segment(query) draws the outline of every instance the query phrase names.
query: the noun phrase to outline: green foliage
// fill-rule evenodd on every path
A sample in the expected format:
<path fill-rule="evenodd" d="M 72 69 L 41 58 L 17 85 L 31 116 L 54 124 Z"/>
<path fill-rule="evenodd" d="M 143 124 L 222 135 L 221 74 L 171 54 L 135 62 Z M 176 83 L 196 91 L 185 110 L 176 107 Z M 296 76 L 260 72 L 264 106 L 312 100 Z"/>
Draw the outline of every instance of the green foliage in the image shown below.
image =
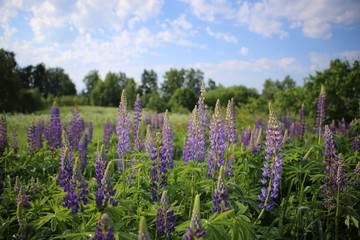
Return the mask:
<path fill-rule="evenodd" d="M 179 112 L 184 110 L 190 112 L 194 107 L 197 102 L 197 98 L 194 92 L 191 88 L 185 87 L 187 88 L 178 88 L 171 97 L 169 103 L 172 112 Z"/>

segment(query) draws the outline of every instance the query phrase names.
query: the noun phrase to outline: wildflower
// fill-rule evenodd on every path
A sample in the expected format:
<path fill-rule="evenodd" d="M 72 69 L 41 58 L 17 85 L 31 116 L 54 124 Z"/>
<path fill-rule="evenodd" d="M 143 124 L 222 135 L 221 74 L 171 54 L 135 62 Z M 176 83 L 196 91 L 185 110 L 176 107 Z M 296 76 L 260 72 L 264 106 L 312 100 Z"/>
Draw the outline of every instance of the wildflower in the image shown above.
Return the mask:
<path fill-rule="evenodd" d="M 30 155 L 32 155 L 36 149 L 37 148 L 36 143 L 36 135 L 35 130 L 36 132 L 36 126 L 33 124 L 32 124 L 28 127 L 27 134 L 28 150 L 27 154 Z"/>
<path fill-rule="evenodd" d="M 162 143 L 160 147 L 160 151 L 161 155 L 160 159 L 163 166 L 162 167 L 162 171 L 166 171 L 166 167 L 174 168 L 173 167 L 174 143 L 172 128 L 170 120 L 169 121 L 168 111 L 165 112 L 163 127 L 162 125 Z"/>
<path fill-rule="evenodd" d="M 80 140 L 84 130 L 84 124 L 83 119 L 81 119 L 79 111 L 75 109 L 72 112 L 73 117 L 70 124 L 71 124 L 69 132 L 69 146 L 71 149 L 72 150 L 78 149 Z"/>
<path fill-rule="evenodd" d="M 339 132 L 344 136 L 347 136 L 346 131 L 346 123 L 343 117 L 340 123 L 339 122 L 338 128 Z"/>
<path fill-rule="evenodd" d="M 317 111 L 316 128 L 316 132 L 319 134 L 324 132 L 324 128 L 326 117 L 326 94 L 324 86 L 322 85 L 318 100 Z"/>
<path fill-rule="evenodd" d="M 110 140 L 113 133 L 115 132 L 113 128 L 114 126 L 113 124 L 109 122 L 105 122 L 104 125 L 103 142 L 105 149 L 109 149 L 110 145 Z"/>
<path fill-rule="evenodd" d="M 249 129 L 244 129 L 242 132 L 242 142 L 243 146 L 248 146 L 250 143 L 251 135 L 252 137 L 251 130 Z"/>
<path fill-rule="evenodd" d="M 60 186 L 63 187 L 64 191 L 68 192 L 70 189 L 70 181 L 72 177 L 74 161 L 73 153 L 69 148 L 69 143 L 67 139 L 65 131 L 63 131 L 62 138 L 62 147 L 60 155 L 60 172 L 59 176 L 60 182 Z"/>
<path fill-rule="evenodd" d="M 123 90 L 121 96 L 121 100 L 119 106 L 117 120 L 117 126 L 116 130 L 118 135 L 118 143 L 117 145 L 118 149 L 117 153 L 120 160 L 119 162 L 118 160 L 118 170 L 119 172 L 123 172 L 126 166 L 126 162 L 122 161 L 125 154 L 129 153 L 130 151 L 130 119 L 129 114 L 127 110 L 127 105 L 126 94 L 125 90 Z"/>
<path fill-rule="evenodd" d="M 90 143 L 92 142 L 93 132 L 93 123 L 90 119 L 88 122 L 88 129 L 87 138 L 87 142 Z"/>
<path fill-rule="evenodd" d="M 40 119 L 37 123 L 35 127 L 35 141 L 36 149 L 41 149 L 43 146 L 43 138 L 45 131 L 45 123 L 43 119 Z"/>
<path fill-rule="evenodd" d="M 174 212 L 170 207 L 169 201 L 167 195 L 167 191 L 164 191 L 161 196 L 160 205 L 157 212 L 157 219 L 156 223 L 157 227 L 157 235 L 160 237 L 171 239 L 172 237 L 172 231 L 173 233 L 175 229 L 174 222 Z"/>
<path fill-rule="evenodd" d="M 19 142 L 18 134 L 17 130 L 13 130 L 12 135 L 12 147 L 14 154 L 17 154 L 19 150 L 18 142 Z"/>
<path fill-rule="evenodd" d="M 214 209 L 213 207 L 212 210 L 214 212 L 224 212 L 230 210 L 230 205 L 228 201 L 229 194 L 224 178 L 224 167 L 222 166 L 221 165 L 219 177 L 218 178 L 217 187 L 216 187 L 212 198 L 213 198 Z"/>
<path fill-rule="evenodd" d="M 184 237 L 185 240 L 193 240 L 198 239 L 202 236 L 205 235 L 205 230 L 201 223 L 200 206 L 200 195 L 197 194 L 195 197 L 194 205 L 192 213 L 192 215 L 190 223 L 190 228 L 189 228 L 186 230 L 187 232 L 185 236 Z"/>
<path fill-rule="evenodd" d="M 299 124 L 298 137 L 298 141 L 302 141 L 304 139 L 305 127 L 305 111 L 303 103 L 300 109 L 300 117 Z"/>
<path fill-rule="evenodd" d="M 229 144 L 232 143 L 237 143 L 238 139 L 238 133 L 236 127 L 236 121 L 235 104 L 233 98 L 232 99 L 228 101 L 228 105 L 227 105 L 225 122 L 227 135 L 227 141 Z"/>
<path fill-rule="evenodd" d="M 79 143 L 78 151 L 80 162 L 80 167 L 81 169 L 85 169 L 86 168 L 87 160 L 87 154 L 88 138 L 88 134 L 84 132 L 82 137 Z"/>
<path fill-rule="evenodd" d="M 63 206 L 73 210 L 70 212 L 75 215 L 76 214 L 77 214 L 79 210 L 82 211 L 82 209 L 80 205 L 80 201 L 82 201 L 84 205 L 88 204 L 88 199 L 86 198 L 86 194 L 88 193 L 87 189 L 88 185 L 82 175 L 81 171 L 80 162 L 79 158 L 76 158 L 75 163 L 73 168 L 73 172 L 70 184 L 69 185 L 69 189 L 63 199 L 65 203 L 64 204 Z"/>
<path fill-rule="evenodd" d="M 147 229 L 146 221 L 145 217 L 141 216 L 140 218 L 139 227 L 138 240 L 151 240 L 150 235 Z"/>
<path fill-rule="evenodd" d="M 359 153 L 360 149 L 360 134 L 358 135 L 354 138 L 353 145 L 353 151 L 358 151 Z"/>
<path fill-rule="evenodd" d="M 97 150 L 95 164 L 95 175 L 96 181 L 98 185 L 98 189 L 101 188 L 101 182 L 103 178 L 108 162 L 108 161 L 105 155 L 104 149 L 104 145 L 102 145 L 100 149 L 98 148 Z"/>
<path fill-rule="evenodd" d="M 257 119 L 255 124 L 256 128 L 261 129 L 259 128 L 263 128 L 262 118 L 259 118 Z"/>
<path fill-rule="evenodd" d="M 265 158 L 266 162 L 264 165 L 265 168 L 262 174 L 264 178 L 261 180 L 262 184 L 268 184 L 268 186 L 261 189 L 261 194 L 258 196 L 261 201 L 258 207 L 268 210 L 272 210 L 275 203 L 274 201 L 278 196 L 279 189 L 281 177 L 280 174 L 282 170 L 282 160 L 283 155 L 280 151 L 280 147 L 282 144 L 282 135 L 279 129 L 279 122 L 275 114 L 271 105 L 269 105 L 269 117 L 268 126 L 266 140 L 266 144 L 267 148 L 265 150 L 266 154 Z"/>
<path fill-rule="evenodd" d="M 111 221 L 111 220 L 110 216 L 106 213 L 103 213 L 100 219 L 96 225 L 96 228 L 95 235 L 93 238 L 93 240 L 115 240 L 115 238 L 112 232 L 113 232 L 114 227 L 113 225 L 109 226 Z"/>
<path fill-rule="evenodd" d="M 18 205 L 20 201 L 21 202 L 22 202 L 24 207 L 29 206 L 29 200 L 27 195 L 26 194 L 25 189 L 23 185 L 21 185 L 19 190 L 18 195 L 16 199 L 16 205 Z"/>
<path fill-rule="evenodd" d="M 207 148 L 205 138 L 205 134 L 207 131 L 209 123 L 209 114 L 208 107 L 205 103 L 206 90 L 205 89 L 205 84 L 203 81 L 201 87 L 201 92 L 200 96 L 198 100 L 198 105 L 197 110 L 199 125 L 199 129 L 197 129 L 198 133 L 197 132 L 198 139 L 197 146 L 198 144 L 197 151 L 197 155 L 199 162 L 204 162 L 206 158 L 206 150 Z"/>
<path fill-rule="evenodd" d="M 118 202 L 112 197 L 115 195 L 116 191 L 113 187 L 111 175 L 111 169 L 112 165 L 110 161 L 107 165 L 104 175 L 101 181 L 101 185 L 98 189 L 97 193 L 96 194 L 96 203 L 100 208 L 101 210 L 105 209 L 109 201 L 113 206 L 117 206 Z"/>
<path fill-rule="evenodd" d="M 207 176 L 209 178 L 214 178 L 219 170 L 221 166 L 225 165 L 225 158 L 224 158 L 226 146 L 226 137 L 227 139 L 226 128 L 220 110 L 220 102 L 218 98 L 215 108 L 210 125 L 210 146 L 208 164 L 208 168 L 209 168 Z"/>
<path fill-rule="evenodd" d="M 262 134 L 262 128 L 254 128 L 250 133 L 250 141 L 249 139 L 248 149 L 254 154 L 261 151 L 262 149 L 262 144 L 261 140 Z"/>
<path fill-rule="evenodd" d="M 14 192 L 18 193 L 20 190 L 21 184 L 19 178 L 19 176 L 16 176 L 15 181 L 14 188 Z"/>
<path fill-rule="evenodd" d="M 141 151 L 142 147 L 142 143 L 141 143 L 139 127 L 141 121 L 142 111 L 142 105 L 141 103 L 139 94 L 137 94 L 136 99 L 134 103 L 134 122 L 133 126 L 134 138 L 134 147 L 133 147 L 135 151 Z"/>
<path fill-rule="evenodd" d="M 188 126 L 188 130 L 187 139 L 184 146 L 183 151 L 183 159 L 185 162 L 189 162 L 190 160 L 194 162 L 199 161 L 203 161 L 203 157 L 205 153 L 205 152 L 202 151 L 202 146 L 204 146 L 205 139 L 204 136 L 203 131 L 201 130 L 198 118 L 197 110 L 197 106 L 194 107 L 192 114 L 192 118 L 193 119 L 189 120 Z"/>
<path fill-rule="evenodd" d="M 62 130 L 60 118 L 60 111 L 55 101 L 51 109 L 50 116 L 50 122 L 48 126 L 48 132 L 47 137 L 48 143 L 50 147 L 50 150 L 55 150 L 53 149 L 61 148 L 61 138 Z"/>
<path fill-rule="evenodd" d="M 30 191 L 34 193 L 38 193 L 41 192 L 42 188 L 38 178 L 36 178 L 36 182 L 34 177 L 33 176 L 30 181 Z"/>
<path fill-rule="evenodd" d="M 1 116 L 0 121 L 0 155 L 2 155 L 5 151 L 7 143 L 7 126 L 5 116 Z"/>

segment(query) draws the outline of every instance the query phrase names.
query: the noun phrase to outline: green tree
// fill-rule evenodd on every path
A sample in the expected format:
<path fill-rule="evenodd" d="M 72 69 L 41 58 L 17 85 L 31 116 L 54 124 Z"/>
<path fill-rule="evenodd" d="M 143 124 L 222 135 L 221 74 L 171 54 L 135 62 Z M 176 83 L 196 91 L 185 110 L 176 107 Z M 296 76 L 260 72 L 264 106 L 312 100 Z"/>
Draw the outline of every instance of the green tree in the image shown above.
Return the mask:
<path fill-rule="evenodd" d="M 100 77 L 98 70 L 91 70 L 91 71 L 87 73 L 88 74 L 84 77 L 83 81 L 85 85 L 84 95 L 86 96 L 90 96 L 91 91 L 94 89 L 97 83 L 97 82 L 101 80 Z"/>
<path fill-rule="evenodd" d="M 317 106 L 316 107 L 321 85 L 324 85 L 326 91 L 327 105 L 327 111 L 328 119 L 340 121 L 343 117 L 348 122 L 355 118 L 359 117 L 360 82 L 360 60 L 355 60 L 352 64 L 347 61 L 342 61 L 337 59 L 330 62 L 330 67 L 321 72 L 316 72 L 315 76 L 311 75 L 306 79 L 304 86 L 306 103 L 308 107 L 310 115 L 315 119 Z"/>
<path fill-rule="evenodd" d="M 175 112 L 179 112 L 180 108 L 182 113 L 184 108 L 190 112 L 194 107 L 197 101 L 197 97 L 194 91 L 188 87 L 183 87 L 185 88 L 178 88 L 171 97 L 170 101 L 169 102 L 171 109 L 171 111 Z"/>
<path fill-rule="evenodd" d="M 136 97 L 136 84 L 133 78 L 129 78 L 127 81 L 127 85 L 125 87 L 126 95 L 127 99 L 128 109 L 133 109 L 133 107 Z"/>
<path fill-rule="evenodd" d="M 50 68 L 46 70 L 46 76 L 47 80 L 45 86 L 44 92 L 43 92 L 45 97 L 49 95 L 50 94 L 57 96 L 76 95 L 76 90 L 75 85 L 71 80 L 68 74 L 65 73 L 64 69 L 60 68 Z"/>
<path fill-rule="evenodd" d="M 16 73 L 17 69 L 17 63 L 15 59 L 15 53 L 7 51 L 3 49 L 0 49 L 0 87 L 1 91 L 0 106 L 0 111 L 3 112 L 16 111 L 19 107 L 19 103 L 18 98 L 19 96 L 20 84 L 18 76 Z"/>
<path fill-rule="evenodd" d="M 179 70 L 175 69 L 170 69 L 169 71 L 165 72 L 164 81 L 161 86 L 162 93 L 163 95 L 164 101 L 168 102 L 173 94 L 176 90 L 177 89 L 183 87 L 185 80 L 185 70 L 183 69 Z"/>
<path fill-rule="evenodd" d="M 201 85 L 204 80 L 204 73 L 200 70 L 199 69 L 195 70 L 192 67 L 191 69 L 186 71 L 185 76 L 185 78 L 184 87 L 188 87 L 188 88 L 192 89 L 196 96 L 197 98 L 200 94 Z"/>
<path fill-rule="evenodd" d="M 158 88 L 157 81 L 158 83 L 158 78 L 156 73 L 153 69 L 149 71 L 145 69 L 141 77 L 141 84 L 139 87 L 139 91 L 141 95 L 148 94 L 155 92 L 157 92 Z"/>

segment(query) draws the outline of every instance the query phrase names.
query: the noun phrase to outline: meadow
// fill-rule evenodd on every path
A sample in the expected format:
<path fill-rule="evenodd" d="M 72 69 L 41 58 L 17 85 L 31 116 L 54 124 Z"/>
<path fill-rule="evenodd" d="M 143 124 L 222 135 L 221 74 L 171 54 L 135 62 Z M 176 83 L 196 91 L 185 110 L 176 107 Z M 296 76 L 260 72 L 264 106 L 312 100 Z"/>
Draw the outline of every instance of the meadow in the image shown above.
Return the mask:
<path fill-rule="evenodd" d="M 0 132 L 0 239 L 340 239 L 360 239 L 359 220 L 360 147 L 359 143 L 360 123 L 357 119 L 349 123 L 332 123 L 326 119 L 326 106 L 320 100 L 327 96 L 319 94 L 318 119 L 309 119 L 303 112 L 280 116 L 270 104 L 268 116 L 257 116 L 235 106 L 233 102 L 217 103 L 216 109 L 207 109 L 202 94 L 192 114 L 155 113 L 141 109 L 140 102 L 136 101 L 135 106 L 127 106 L 126 99 L 121 98 L 119 108 L 86 106 L 58 107 L 54 104 L 51 108 L 31 114 L 7 114 L 1 119 Z"/>

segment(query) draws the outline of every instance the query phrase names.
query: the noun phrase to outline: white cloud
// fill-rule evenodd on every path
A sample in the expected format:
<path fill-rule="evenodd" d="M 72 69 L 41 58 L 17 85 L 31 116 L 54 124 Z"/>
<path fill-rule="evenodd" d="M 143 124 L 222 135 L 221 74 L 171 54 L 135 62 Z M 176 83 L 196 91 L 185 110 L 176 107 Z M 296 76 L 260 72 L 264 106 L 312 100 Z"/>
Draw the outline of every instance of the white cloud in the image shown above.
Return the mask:
<path fill-rule="evenodd" d="M 311 64 L 310 69 L 314 71 L 321 71 L 325 69 L 329 68 L 330 61 L 333 59 L 338 58 L 342 60 L 346 59 L 347 60 L 351 62 L 356 59 L 359 60 L 360 58 L 360 51 L 356 50 L 348 50 L 350 51 L 346 51 L 335 53 L 328 53 L 310 52 L 309 55 L 310 60 Z"/>
<path fill-rule="evenodd" d="M 191 9 L 195 15 L 199 18 L 203 20 L 212 22 L 216 20 L 216 16 L 219 15 L 227 17 L 225 18 L 229 18 L 233 15 L 234 11 L 231 7 L 227 0 L 182 0 L 185 2 L 191 5 Z"/>
<path fill-rule="evenodd" d="M 248 55 L 249 51 L 249 49 L 248 48 L 243 46 L 242 48 L 241 46 L 240 53 L 240 54 L 244 56 Z"/>
<path fill-rule="evenodd" d="M 186 16 L 185 14 L 181 14 L 178 18 L 171 22 L 172 25 L 174 26 L 178 26 L 184 29 L 185 30 L 190 30 L 193 26 L 190 22 L 186 20 Z"/>
<path fill-rule="evenodd" d="M 219 39 L 223 40 L 227 42 L 233 43 L 237 43 L 238 42 L 237 38 L 229 34 L 220 32 L 214 32 L 208 27 L 207 26 L 206 30 L 209 35 L 217 39 Z"/>

